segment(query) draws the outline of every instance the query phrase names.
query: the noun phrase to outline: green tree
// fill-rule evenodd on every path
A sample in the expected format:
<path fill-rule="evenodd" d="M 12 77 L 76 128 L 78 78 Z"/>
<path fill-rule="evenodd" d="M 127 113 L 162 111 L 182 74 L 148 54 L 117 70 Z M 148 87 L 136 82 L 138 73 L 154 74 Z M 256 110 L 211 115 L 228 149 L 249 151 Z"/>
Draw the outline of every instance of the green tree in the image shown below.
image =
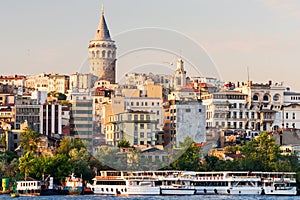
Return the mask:
<path fill-rule="evenodd" d="M 32 168 L 34 161 L 34 155 L 33 157 L 32 152 L 28 151 L 29 152 L 26 152 L 23 156 L 19 158 L 19 165 L 20 175 L 25 179 L 29 176 L 33 175 L 34 174 L 35 174 L 33 167 Z"/>
<path fill-rule="evenodd" d="M 63 154 L 68 156 L 69 158 L 70 156 L 69 152 L 73 149 L 81 150 L 79 149 L 84 148 L 84 145 L 80 139 L 77 139 L 66 137 L 60 141 L 60 144 L 58 148 L 56 149 L 55 154 Z"/>
<path fill-rule="evenodd" d="M 200 169 L 201 165 L 200 160 L 201 148 L 197 146 L 197 145 L 191 138 L 187 137 L 188 138 L 185 138 L 184 142 L 180 144 L 181 149 L 180 154 L 182 153 L 182 155 L 178 158 L 171 164 L 171 168 L 173 169 L 180 170 L 191 170 L 196 171 Z"/>
<path fill-rule="evenodd" d="M 66 100 L 67 96 L 66 95 L 62 93 L 58 93 L 57 97 L 59 101 Z"/>
<path fill-rule="evenodd" d="M 86 180 L 90 180 L 95 176 L 93 167 L 91 167 L 90 162 L 89 162 L 91 158 L 88 152 L 85 148 L 84 149 L 83 147 L 79 150 L 75 148 L 70 151 L 70 159 L 69 161 L 72 167 L 72 171 L 74 172 L 77 177 L 81 176 Z"/>
<path fill-rule="evenodd" d="M 128 141 L 124 139 L 122 140 L 119 142 L 118 141 L 117 147 L 120 147 L 118 148 L 123 147 L 129 147 L 130 145 L 129 141 Z"/>
<path fill-rule="evenodd" d="M 280 156 L 279 146 L 275 144 L 275 141 L 273 137 L 266 132 L 262 132 L 260 135 L 253 140 L 249 142 L 245 145 L 241 147 L 241 152 L 244 156 L 244 159 L 241 160 L 241 168 L 245 170 L 262 171 L 274 171 L 276 168 L 280 159 L 281 155 Z"/>
<path fill-rule="evenodd" d="M 28 127 L 26 127 L 24 131 L 20 133 L 21 137 L 20 143 L 22 148 L 24 149 L 24 152 L 30 152 L 37 153 L 38 144 L 40 141 L 41 140 L 40 135 L 38 132 L 36 132 L 30 128 Z"/>
<path fill-rule="evenodd" d="M 53 156 L 50 164 L 49 165 L 49 170 L 47 173 L 54 177 L 54 182 L 58 184 L 60 184 L 66 179 L 64 178 L 68 176 L 71 174 L 72 170 L 72 166 L 69 160 L 68 156 L 67 156 L 63 154 L 57 154 Z"/>

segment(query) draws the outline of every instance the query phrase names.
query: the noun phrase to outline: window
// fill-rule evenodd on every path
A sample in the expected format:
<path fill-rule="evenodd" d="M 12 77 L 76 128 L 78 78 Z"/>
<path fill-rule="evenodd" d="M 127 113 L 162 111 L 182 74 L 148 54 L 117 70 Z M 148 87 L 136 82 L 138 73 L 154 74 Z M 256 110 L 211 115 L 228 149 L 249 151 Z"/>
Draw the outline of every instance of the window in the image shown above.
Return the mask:
<path fill-rule="evenodd" d="M 295 113 L 292 113 L 292 119 L 295 119 Z"/>
<path fill-rule="evenodd" d="M 253 97 L 253 101 L 258 101 L 258 95 L 255 94 Z"/>
<path fill-rule="evenodd" d="M 159 111 L 157 111 L 156 114 L 159 115 Z"/>
<path fill-rule="evenodd" d="M 288 113 L 286 113 L 286 119 L 288 119 Z"/>
<path fill-rule="evenodd" d="M 148 104 L 149 103 L 145 102 L 145 106 L 148 106 Z"/>
<path fill-rule="evenodd" d="M 233 118 L 237 118 L 237 112 L 233 112 Z"/>
<path fill-rule="evenodd" d="M 144 138 L 144 132 L 140 132 L 140 138 Z"/>
<path fill-rule="evenodd" d="M 151 133 L 147 133 L 147 138 L 151 138 Z"/>
<path fill-rule="evenodd" d="M 187 109 L 184 111 L 188 112 L 191 112 L 191 109 Z"/>
<path fill-rule="evenodd" d="M 147 124 L 147 129 L 150 129 L 150 124 Z"/>
<path fill-rule="evenodd" d="M 134 120 L 138 120 L 138 115 L 134 115 Z"/>
<path fill-rule="evenodd" d="M 150 115 L 146 115 L 146 120 L 150 120 Z"/>
<path fill-rule="evenodd" d="M 226 117 L 231 118 L 231 112 L 228 112 L 228 116 Z"/>
<path fill-rule="evenodd" d="M 200 109 L 197 111 L 201 112 L 203 110 Z"/>
<path fill-rule="evenodd" d="M 139 106 L 139 102 L 136 102 L 136 106 Z"/>
<path fill-rule="evenodd" d="M 268 95 L 264 95 L 263 97 L 263 101 L 269 101 L 269 99 Z"/>
<path fill-rule="evenodd" d="M 144 129 L 144 124 L 140 124 L 140 129 Z"/>
<path fill-rule="evenodd" d="M 140 120 L 144 120 L 144 115 L 140 115 Z"/>
<path fill-rule="evenodd" d="M 279 101 L 279 95 L 277 94 L 273 96 L 273 101 Z"/>

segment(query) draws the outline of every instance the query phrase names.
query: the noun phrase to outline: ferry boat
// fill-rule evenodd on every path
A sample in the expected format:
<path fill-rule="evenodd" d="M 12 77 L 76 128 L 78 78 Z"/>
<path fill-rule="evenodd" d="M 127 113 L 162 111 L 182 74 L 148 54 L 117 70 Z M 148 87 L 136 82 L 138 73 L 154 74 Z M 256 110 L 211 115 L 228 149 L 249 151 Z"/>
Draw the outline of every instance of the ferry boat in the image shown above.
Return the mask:
<path fill-rule="evenodd" d="M 140 172 L 134 172 L 112 171 L 101 171 L 100 176 L 96 176 L 92 185 L 88 185 L 92 190 L 94 194 L 111 195 L 126 195 L 124 196 L 133 195 L 160 195 L 160 187 L 155 185 L 156 179 L 151 175 L 143 176 Z"/>
<path fill-rule="evenodd" d="M 262 186 L 262 194 L 269 195 L 284 195 L 288 196 L 297 195 L 296 174 L 295 172 L 253 172 L 251 173 L 255 174 L 261 178 Z"/>
<path fill-rule="evenodd" d="M 257 195 L 261 194 L 262 188 L 260 183 L 261 179 L 257 176 L 250 174 L 247 172 L 185 172 L 182 176 L 192 178 L 191 184 L 196 188 L 196 194 L 210 194 L 233 195 L 237 194 L 250 195 Z"/>

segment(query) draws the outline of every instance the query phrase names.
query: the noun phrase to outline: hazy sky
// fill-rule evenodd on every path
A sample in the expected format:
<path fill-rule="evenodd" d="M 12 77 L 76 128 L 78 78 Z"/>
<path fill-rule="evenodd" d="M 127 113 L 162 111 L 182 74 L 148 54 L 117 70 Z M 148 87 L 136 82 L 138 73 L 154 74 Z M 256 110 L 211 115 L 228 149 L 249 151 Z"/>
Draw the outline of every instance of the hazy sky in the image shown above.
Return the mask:
<path fill-rule="evenodd" d="M 296 0 L 165 0 L 138 0 L 112 0 L 108 1 L 90 0 L 25 0 L 2 0 L 0 10 L 1 35 L 0 40 L 0 74 L 35 74 L 43 72 L 55 72 L 69 74 L 86 69 L 87 49 L 89 41 L 93 39 L 101 13 L 101 6 L 104 2 L 106 20 L 112 37 L 116 42 L 118 49 L 118 75 L 120 79 L 125 73 L 151 65 L 151 72 L 160 72 L 164 69 L 173 70 L 174 66 L 166 64 L 169 62 L 174 62 L 176 58 L 175 54 L 183 57 L 186 61 L 187 69 L 191 75 L 197 75 L 189 69 L 189 65 L 197 69 L 199 74 L 207 76 L 217 76 L 215 71 L 219 71 L 219 77 L 225 81 L 247 81 L 247 66 L 249 70 L 250 79 L 256 82 L 266 82 L 270 79 L 276 82 L 284 81 L 286 86 L 290 86 L 293 90 L 300 91 L 299 79 L 300 51 L 300 1 Z"/>

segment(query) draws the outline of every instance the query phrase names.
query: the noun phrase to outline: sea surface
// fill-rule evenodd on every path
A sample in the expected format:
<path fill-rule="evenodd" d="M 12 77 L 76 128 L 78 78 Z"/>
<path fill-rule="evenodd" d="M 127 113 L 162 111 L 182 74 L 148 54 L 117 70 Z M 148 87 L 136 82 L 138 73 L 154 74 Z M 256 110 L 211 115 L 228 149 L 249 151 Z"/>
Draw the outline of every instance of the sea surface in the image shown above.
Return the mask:
<path fill-rule="evenodd" d="M 225 195 L 205 195 L 183 196 L 135 196 L 125 197 L 113 196 L 93 195 L 73 196 L 67 195 L 69 196 L 46 196 L 24 197 L 20 197 L 15 199 L 24 200 L 29 200 L 33 199 L 38 200 L 137 200 L 141 199 L 146 200 L 187 200 L 185 199 L 192 200 L 201 200 L 205 199 L 212 200 L 218 199 L 216 200 L 240 200 L 238 199 L 245 200 L 297 200 L 295 199 L 300 200 L 300 196 L 271 196 L 249 195 L 231 195 L 233 196 Z M 8 195 L 0 195 L 0 200 L 13 199 Z"/>

